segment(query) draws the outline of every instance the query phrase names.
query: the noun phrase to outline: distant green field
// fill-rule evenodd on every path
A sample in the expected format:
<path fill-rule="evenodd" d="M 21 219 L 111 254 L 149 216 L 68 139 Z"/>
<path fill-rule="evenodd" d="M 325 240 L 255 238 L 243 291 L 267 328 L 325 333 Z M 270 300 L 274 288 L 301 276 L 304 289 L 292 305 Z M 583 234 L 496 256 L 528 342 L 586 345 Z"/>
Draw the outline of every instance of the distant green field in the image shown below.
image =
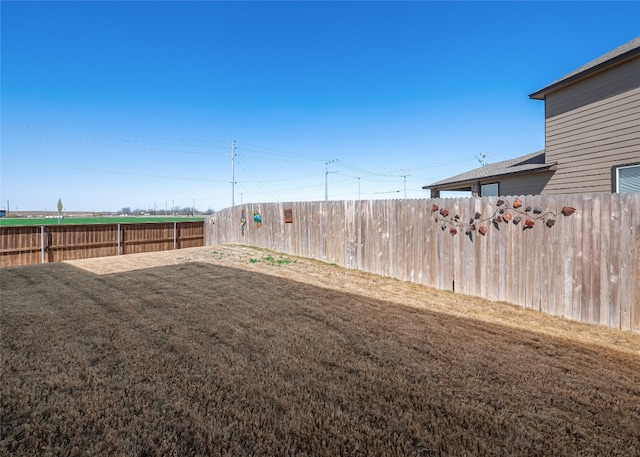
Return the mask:
<path fill-rule="evenodd" d="M 0 218 L 0 226 L 22 226 L 45 225 L 70 225 L 103 224 L 146 223 L 181 222 L 197 222 L 205 220 L 206 216 L 188 217 L 137 217 L 133 216 L 129 217 L 124 216 L 122 217 L 68 217 L 59 219 L 55 218 Z"/>

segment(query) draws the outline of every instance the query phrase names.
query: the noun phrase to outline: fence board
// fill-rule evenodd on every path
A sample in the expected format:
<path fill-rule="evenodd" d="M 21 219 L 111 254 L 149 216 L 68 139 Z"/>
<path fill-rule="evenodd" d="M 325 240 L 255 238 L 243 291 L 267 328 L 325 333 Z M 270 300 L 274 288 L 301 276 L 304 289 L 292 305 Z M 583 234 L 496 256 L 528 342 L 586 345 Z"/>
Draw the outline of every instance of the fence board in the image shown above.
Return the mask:
<path fill-rule="evenodd" d="M 611 199 L 607 197 L 602 198 L 599 217 L 600 221 L 600 232 L 597 234 L 599 238 L 600 260 L 600 266 L 598 272 L 600 276 L 599 281 L 600 285 L 599 302 L 600 307 L 599 314 L 600 318 L 599 325 L 610 325 L 610 317 L 609 312 L 611 305 L 611 298 L 609 274 L 609 264 L 610 246 L 609 242 L 610 226 L 609 220 L 611 213 Z M 640 249 L 636 251 L 640 253 Z"/>
<path fill-rule="evenodd" d="M 631 207 L 632 209 L 630 218 L 633 235 L 633 249 L 630 250 L 634 253 L 631 278 L 631 302 L 632 306 L 631 311 L 631 331 L 640 332 L 640 193 L 635 193 L 632 197 Z"/>
<path fill-rule="evenodd" d="M 621 248 L 619 235 L 620 229 L 620 203 L 619 194 L 612 194 L 611 199 L 611 208 L 609 234 L 609 238 L 608 243 L 610 247 L 609 270 L 610 296 L 610 301 L 611 305 L 610 312 L 610 326 L 614 328 L 621 328 L 621 320 L 619 295 L 620 283 L 620 250 Z"/>
<path fill-rule="evenodd" d="M 591 263 L 591 267 L 590 288 L 589 292 L 590 298 L 590 317 L 591 315 L 590 323 L 597 324 L 601 323 L 600 308 L 600 275 L 601 263 L 600 234 L 602 223 L 601 212 L 602 194 L 594 194 L 592 200 L 592 211 L 590 215 L 591 231 L 591 247 L 590 251 Z"/>
<path fill-rule="evenodd" d="M 621 265 L 620 272 L 620 278 L 621 284 L 629 284 L 633 281 L 631 276 L 633 265 L 632 248 L 634 244 L 631 215 L 631 209 L 632 197 L 629 193 L 620 195 L 621 205 L 621 211 L 620 220 L 621 224 L 620 237 L 620 258 Z M 630 330 L 632 326 L 631 323 L 631 311 L 632 307 L 631 300 L 631 287 L 620 287 L 620 293 L 621 315 L 621 329 L 626 330 Z"/>

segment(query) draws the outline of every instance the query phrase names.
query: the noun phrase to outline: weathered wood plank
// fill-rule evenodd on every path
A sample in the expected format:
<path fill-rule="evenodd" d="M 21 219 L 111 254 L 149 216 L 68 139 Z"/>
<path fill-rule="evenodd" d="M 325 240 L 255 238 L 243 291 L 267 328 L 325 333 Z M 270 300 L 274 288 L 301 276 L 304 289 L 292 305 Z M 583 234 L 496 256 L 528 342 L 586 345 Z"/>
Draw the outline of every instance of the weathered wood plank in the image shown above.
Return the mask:
<path fill-rule="evenodd" d="M 611 227 L 609 221 L 611 213 L 611 196 L 607 194 L 603 196 L 601 204 L 600 219 L 600 231 L 597 235 L 599 238 L 600 260 L 599 272 L 599 280 L 600 288 L 598 301 L 600 306 L 599 315 L 599 325 L 609 325 L 611 300 L 609 271 L 610 237 L 610 231 Z"/>
<path fill-rule="evenodd" d="M 631 219 L 632 210 L 631 206 L 633 201 L 630 193 L 620 194 L 621 205 L 620 220 L 621 225 L 620 234 L 620 260 L 621 264 L 620 275 L 620 309 L 621 329 L 626 331 L 632 329 L 631 318 L 631 311 L 632 307 L 631 300 L 631 291 L 633 259 L 632 254 L 635 240 L 633 234 Z"/>
<path fill-rule="evenodd" d="M 632 211 L 630 217 L 631 226 L 633 234 L 633 246 L 631 255 L 633 259 L 631 279 L 631 330 L 635 332 L 640 332 L 640 193 L 634 193 L 632 197 Z"/>
<path fill-rule="evenodd" d="M 592 200 L 592 210 L 590 215 L 591 233 L 591 244 L 589 256 L 591 257 L 591 273 L 589 286 L 590 318 L 590 323 L 596 324 L 600 324 L 601 320 L 600 311 L 600 284 L 601 256 L 602 252 L 600 248 L 600 241 L 601 243 L 600 233 L 602 229 L 602 218 L 601 209 L 603 194 L 594 194 Z"/>
<path fill-rule="evenodd" d="M 591 281 L 591 270 L 592 260 L 591 251 L 593 234 L 592 233 L 592 223 L 591 219 L 592 211 L 592 196 L 588 195 L 582 202 L 583 206 L 582 211 L 583 215 L 582 220 L 583 225 L 581 238 L 582 252 L 581 258 L 582 262 L 582 278 L 580 282 L 581 302 L 581 320 L 586 323 L 593 323 L 591 312 L 592 308 L 590 291 Z"/>
<path fill-rule="evenodd" d="M 621 328 L 620 289 L 620 251 L 621 247 L 619 235 L 621 227 L 620 212 L 620 194 L 611 194 L 611 206 L 609 238 L 609 249 L 610 253 L 609 262 L 610 303 L 610 315 L 609 326 L 616 328 Z"/>

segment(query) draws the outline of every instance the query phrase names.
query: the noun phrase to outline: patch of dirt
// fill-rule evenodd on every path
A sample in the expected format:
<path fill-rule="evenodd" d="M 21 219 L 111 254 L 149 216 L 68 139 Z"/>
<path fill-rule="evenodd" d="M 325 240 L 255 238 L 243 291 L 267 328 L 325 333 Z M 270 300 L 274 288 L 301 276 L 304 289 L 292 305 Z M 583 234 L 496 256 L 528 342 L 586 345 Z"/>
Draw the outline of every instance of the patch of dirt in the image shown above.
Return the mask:
<path fill-rule="evenodd" d="M 329 289 L 347 291 L 361 296 L 384 300 L 402 305 L 428 309 L 448 314 L 462 316 L 581 342 L 600 345 L 619 351 L 628 352 L 640 356 L 640 334 L 620 331 L 606 327 L 579 323 L 506 303 L 490 301 L 478 298 L 435 289 L 407 282 L 348 269 L 310 259 L 286 255 L 255 247 L 239 245 L 222 245 L 224 246 L 190 248 L 174 251 L 164 251 L 152 253 L 71 261 L 66 262 L 98 275 L 124 272 L 155 267 L 197 262 L 209 263 L 263 273 Z M 264 257 L 273 257 L 276 261 L 264 261 Z"/>
<path fill-rule="evenodd" d="M 0 386 L 0 455 L 104 455 L 335 456 L 498 455 L 521 456 L 640 456 L 640 335 L 567 321 L 513 306 L 473 298 L 245 246 L 216 246 L 165 252 L 1 269 L 0 276 L 1 381 Z"/>

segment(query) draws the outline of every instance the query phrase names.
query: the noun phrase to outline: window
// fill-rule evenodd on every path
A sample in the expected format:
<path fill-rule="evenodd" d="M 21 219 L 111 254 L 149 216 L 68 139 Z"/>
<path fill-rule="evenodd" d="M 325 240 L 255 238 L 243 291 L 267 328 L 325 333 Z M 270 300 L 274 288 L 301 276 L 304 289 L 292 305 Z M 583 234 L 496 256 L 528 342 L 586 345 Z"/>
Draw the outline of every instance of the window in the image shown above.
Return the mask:
<path fill-rule="evenodd" d="M 481 187 L 481 192 L 480 196 L 483 197 L 499 196 L 499 187 L 498 183 L 491 183 L 489 184 L 482 184 Z"/>
<path fill-rule="evenodd" d="M 615 192 L 619 193 L 632 192 L 640 192 L 640 164 L 637 165 L 621 166 L 614 168 Z"/>

